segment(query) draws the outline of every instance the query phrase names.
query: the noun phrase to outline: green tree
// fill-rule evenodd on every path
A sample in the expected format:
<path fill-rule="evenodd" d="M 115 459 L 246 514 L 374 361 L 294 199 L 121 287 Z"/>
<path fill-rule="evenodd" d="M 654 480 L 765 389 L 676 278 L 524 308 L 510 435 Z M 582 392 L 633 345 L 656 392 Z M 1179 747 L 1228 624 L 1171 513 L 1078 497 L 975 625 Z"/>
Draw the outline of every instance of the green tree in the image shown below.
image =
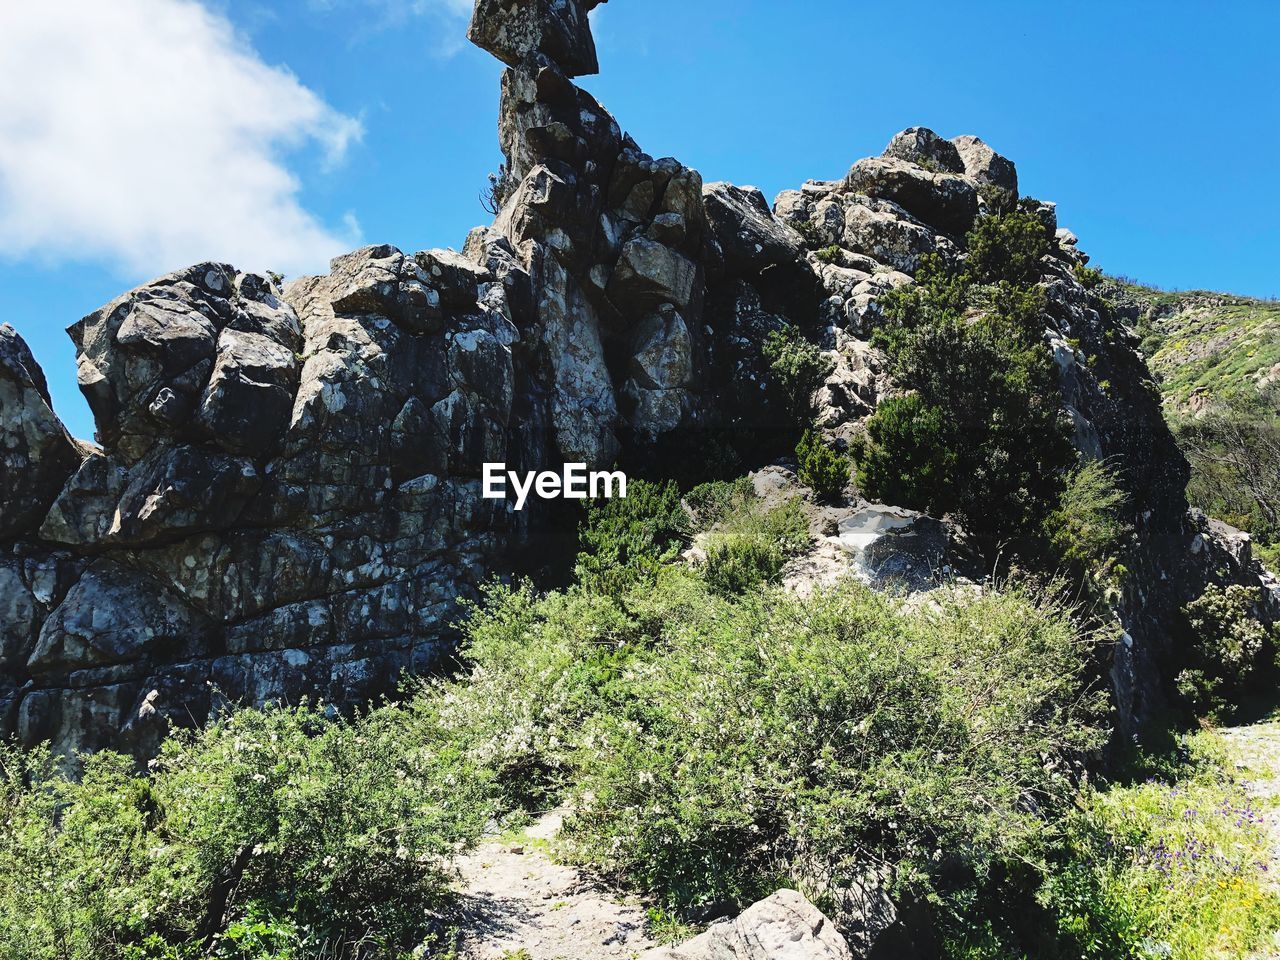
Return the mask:
<path fill-rule="evenodd" d="M 806 339 L 795 326 L 788 325 L 769 333 L 763 348 L 764 356 L 769 361 L 771 373 L 777 386 L 782 392 L 788 407 L 799 423 L 807 423 L 813 413 L 812 396 L 833 369 L 833 361 L 816 345 Z"/>

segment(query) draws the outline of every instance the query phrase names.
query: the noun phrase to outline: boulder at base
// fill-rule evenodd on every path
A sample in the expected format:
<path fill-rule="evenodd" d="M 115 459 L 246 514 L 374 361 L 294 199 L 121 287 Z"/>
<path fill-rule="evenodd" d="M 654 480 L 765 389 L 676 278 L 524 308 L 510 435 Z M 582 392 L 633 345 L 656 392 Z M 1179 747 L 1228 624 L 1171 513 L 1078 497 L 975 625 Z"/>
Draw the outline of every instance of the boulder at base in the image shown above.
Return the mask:
<path fill-rule="evenodd" d="M 641 960 L 854 960 L 846 942 L 828 918 L 797 891 L 784 889 L 753 905 L 732 921 L 721 921 L 697 937 L 677 947 L 652 950 L 641 955 Z"/>

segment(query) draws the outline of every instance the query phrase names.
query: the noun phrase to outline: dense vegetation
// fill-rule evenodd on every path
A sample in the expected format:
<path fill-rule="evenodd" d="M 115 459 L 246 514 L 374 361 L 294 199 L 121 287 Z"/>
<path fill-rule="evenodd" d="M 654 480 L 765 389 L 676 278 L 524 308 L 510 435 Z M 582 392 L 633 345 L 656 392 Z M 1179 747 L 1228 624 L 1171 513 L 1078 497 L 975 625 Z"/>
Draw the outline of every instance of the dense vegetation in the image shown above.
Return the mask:
<path fill-rule="evenodd" d="M 888 353 L 893 378 L 912 392 L 883 401 L 867 424 L 865 437 L 855 450 L 858 484 L 869 497 L 929 511 L 935 515 L 952 514 L 978 539 L 996 545 L 1025 545 L 1029 532 L 1036 532 L 1058 504 L 1066 474 L 1074 458 L 1062 417 L 1056 370 L 1043 337 L 1043 295 L 1035 286 L 1039 261 L 1052 240 L 1046 227 L 1030 210 L 1015 209 L 1001 215 L 981 217 L 967 239 L 969 257 L 962 270 L 929 257 L 917 272 L 916 283 L 882 297 L 883 322 L 872 340 Z"/>
<path fill-rule="evenodd" d="M 1083 958 L 1168 957 L 1190 960 L 1249 956 L 1269 942 L 1280 927 L 1280 896 L 1268 875 L 1269 847 L 1263 819 L 1266 811 L 1249 798 L 1236 779 L 1235 762 L 1215 735 L 1202 732 L 1182 742 L 1190 760 L 1134 782 L 1081 793 L 1077 808 L 1064 820 L 1055 863 L 1038 896 L 1055 917 L 1059 933 Z"/>
<path fill-rule="evenodd" d="M 1192 476 L 1188 488 L 1188 499 L 1209 514 L 1252 533 L 1264 559 L 1273 563 L 1280 555 L 1280 385 L 1273 384 L 1261 390 L 1250 387 L 1214 399 L 1200 415 L 1174 414 L 1173 421 L 1175 435 L 1191 466 Z"/>
<path fill-rule="evenodd" d="M 829 358 L 790 326 L 760 345 L 795 426 L 797 474 L 817 501 L 839 497 L 852 477 L 866 496 L 956 517 L 981 548 L 1012 549 L 1027 577 L 979 589 L 947 588 L 921 604 L 848 582 L 803 598 L 779 587 L 787 562 L 809 546 L 812 510 L 798 495 L 759 497 L 748 479 L 681 487 L 633 480 L 630 497 L 588 506 L 571 587 L 542 594 L 529 585 L 494 585 L 466 621 L 462 676 L 408 684 L 399 700 L 347 717 L 316 703 L 239 711 L 169 740 L 145 773 L 111 752 L 86 759 L 79 779 L 67 778 L 47 752 L 0 749 L 0 957 L 27 960 L 393 960 L 451 956 L 450 858 L 496 827 L 511 827 L 555 804 L 570 810 L 556 853 L 645 896 L 670 923 L 698 922 L 792 884 L 840 923 L 853 919 L 854 891 L 881 890 L 936 931 L 940 952 L 955 959 L 1243 956 L 1280 927 L 1280 894 L 1266 881 L 1267 838 L 1210 734 L 1185 741 L 1179 761 L 1143 761 L 1111 783 L 1095 776 L 1108 732 L 1100 648 L 1113 641 L 1106 606 L 1126 581 L 1125 496 L 1108 464 L 1076 462 L 1061 416 L 1056 372 L 1044 340 L 1037 266 L 1052 239 L 1032 208 L 1007 204 L 974 225 L 963 269 L 926 259 L 913 285 L 885 296 L 876 337 L 903 392 L 882 402 L 849 453 L 833 447 L 812 426 L 812 394 L 831 370 Z M 1280 529 L 1280 408 L 1273 392 L 1253 393 L 1178 426 L 1196 471 L 1191 495 L 1263 536 Z M 1176 683 L 1196 716 L 1226 716 L 1268 672 L 1278 639 L 1251 615 L 1260 598 L 1241 587 L 1211 587 L 1183 610 L 1191 656 Z"/>
<path fill-rule="evenodd" d="M 348 718 L 313 706 L 237 712 L 202 731 L 174 737 L 145 775 L 114 754 L 93 756 L 78 783 L 63 778 L 44 753 L 0 754 L 0 791 L 8 820 L 0 844 L 0 956 L 38 960 L 448 956 L 451 915 L 447 860 L 491 825 L 565 802 L 572 808 L 558 854 L 646 893 L 663 915 L 694 919 L 747 902 L 783 884 L 797 885 L 839 921 L 853 885 L 870 883 L 927 912 L 952 957 L 1129 957 L 1161 942 L 1178 946 L 1174 956 L 1209 957 L 1257 940 L 1280 915 L 1258 867 L 1262 840 L 1226 779 L 1198 773 L 1193 794 L 1174 779 L 1104 790 L 1081 779 L 1083 764 L 1105 740 L 1104 698 L 1087 667 L 1099 636 L 1082 629 L 1070 609 L 1019 588 L 941 594 L 932 605 L 912 606 L 852 583 L 803 599 L 772 585 L 783 560 L 805 539 L 805 515 L 796 499 L 764 502 L 741 482 L 703 485 L 681 499 L 671 486 L 640 484 L 633 497 L 591 509 L 577 585 L 544 595 L 527 586 L 494 586 L 467 625 L 467 676 L 407 687 L 403 701 Z M 1168 888 L 1163 857 L 1194 850 L 1198 865 Z M 706 551 L 702 564 L 667 562 L 691 539 Z M 1190 826 L 1179 819 L 1189 804 L 1210 812 Z M 1201 616 L 1232 614 L 1207 603 Z"/>
<path fill-rule="evenodd" d="M 1280 361 L 1280 302 L 1205 292 L 1166 292 L 1114 278 L 1105 292 L 1119 300 L 1135 302 L 1141 310 L 1137 331 L 1141 339 L 1141 350 L 1158 379 L 1171 408 L 1186 409 L 1196 394 L 1225 395 L 1256 387 L 1258 378 L 1267 375 Z"/>
<path fill-rule="evenodd" d="M 1172 428 L 1193 469 L 1187 496 L 1193 505 L 1254 535 L 1255 552 L 1273 567 L 1280 563 L 1280 389 L 1271 375 L 1280 363 L 1280 303 L 1204 292 L 1164 292 L 1121 279 L 1111 279 L 1105 291 L 1110 298 L 1137 305 L 1141 349 L 1158 381 Z"/>
<path fill-rule="evenodd" d="M 103 752 L 88 759 L 79 781 L 66 780 L 46 753 L 0 752 L 0 803 L 7 819 L 0 837 L 0 955 L 15 960 L 93 960 L 204 957 L 259 959 L 324 955 L 400 956 L 422 940 L 445 899 L 448 860 L 458 846 L 479 836 L 494 802 L 483 775 L 439 729 L 431 712 L 413 705 L 377 709 L 348 723 L 313 706 L 238 712 L 197 733 L 172 737 L 146 776 L 135 773 L 125 757 Z"/>

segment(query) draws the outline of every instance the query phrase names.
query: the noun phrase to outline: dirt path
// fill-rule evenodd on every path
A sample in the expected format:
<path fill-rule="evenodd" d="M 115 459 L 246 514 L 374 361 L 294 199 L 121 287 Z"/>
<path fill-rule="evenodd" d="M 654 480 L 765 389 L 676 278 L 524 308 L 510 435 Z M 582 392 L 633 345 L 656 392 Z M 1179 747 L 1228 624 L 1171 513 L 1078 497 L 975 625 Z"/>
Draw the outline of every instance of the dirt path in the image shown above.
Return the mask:
<path fill-rule="evenodd" d="M 547 852 L 561 825 L 563 814 L 553 811 L 515 837 L 485 842 L 457 862 L 460 875 L 458 886 L 463 901 L 466 920 L 459 945 L 460 956 L 466 960 L 497 960 L 514 957 L 530 960 L 629 960 L 656 944 L 647 937 L 643 906 L 623 899 L 597 885 L 574 868 L 554 863 Z"/>

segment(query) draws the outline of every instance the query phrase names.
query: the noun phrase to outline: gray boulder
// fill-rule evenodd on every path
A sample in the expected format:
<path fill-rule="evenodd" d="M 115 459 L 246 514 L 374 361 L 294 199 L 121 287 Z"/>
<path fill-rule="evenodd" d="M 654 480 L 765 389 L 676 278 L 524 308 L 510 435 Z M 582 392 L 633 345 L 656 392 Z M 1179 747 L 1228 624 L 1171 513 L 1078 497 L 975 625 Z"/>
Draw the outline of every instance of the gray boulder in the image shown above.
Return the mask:
<path fill-rule="evenodd" d="M 909 274 L 914 273 L 925 254 L 938 254 L 947 260 L 954 260 L 959 253 L 953 243 L 914 217 L 895 202 L 870 197 L 850 196 L 846 200 L 843 210 L 844 224 L 841 244 L 848 249 L 866 255 L 894 270 Z"/>
<path fill-rule="evenodd" d="M 988 184 L 1007 192 L 1016 199 L 1018 192 L 1018 180 L 1015 164 L 994 151 L 991 147 L 978 137 L 964 134 L 951 140 L 963 164 L 961 172 L 981 184 Z"/>
<path fill-rule="evenodd" d="M 607 293 L 610 299 L 624 313 L 640 315 L 663 304 L 669 304 L 682 312 L 687 312 L 693 300 L 696 284 L 699 278 L 696 265 L 688 258 L 661 242 L 641 237 L 629 241 L 623 246 L 620 258 L 609 281 Z"/>
<path fill-rule="evenodd" d="M 130 463 L 138 460 L 157 442 L 211 435 L 229 449 L 259 452 L 282 432 L 288 399 L 297 376 L 301 332 L 296 315 L 269 281 L 255 274 L 243 274 L 226 265 L 205 263 L 174 273 L 133 290 L 72 326 L 68 331 L 77 348 L 77 378 L 94 414 L 99 438 L 105 449 Z"/>
<path fill-rule="evenodd" d="M 227 328 L 220 333 L 209 378 L 199 402 L 198 423 L 227 453 L 260 456 L 268 452 L 281 438 L 288 423 L 301 365 L 293 350 L 263 334 Z M 173 397 L 171 389 L 165 386 L 161 392 Z"/>
<path fill-rule="evenodd" d="M 906 161 L 932 171 L 955 173 L 966 173 L 965 165 L 954 141 L 949 142 L 926 127 L 913 127 L 896 134 L 883 153 L 882 157 Z"/>
<path fill-rule="evenodd" d="M 922 221 L 950 235 L 962 235 L 971 228 L 979 210 L 977 191 L 972 182 L 961 175 L 944 172 L 932 172 L 905 160 L 884 157 L 863 159 L 854 164 L 846 178 L 846 186 L 849 190 L 894 202 Z"/>
<path fill-rule="evenodd" d="M 45 513 L 66 480 L 78 467 L 82 457 L 80 446 L 71 438 L 54 412 L 44 375 L 24 341 L 10 325 L 0 323 L 0 540 L 28 532 L 39 526 Z"/>
<path fill-rule="evenodd" d="M 851 556 L 854 575 L 878 588 L 901 588 L 911 591 L 927 590 L 946 579 L 948 535 L 945 525 L 934 517 L 901 507 L 869 504 L 840 521 L 834 538 L 838 546 Z"/>
<path fill-rule="evenodd" d="M 853 960 L 853 955 L 844 939 L 827 918 L 797 891 L 784 889 L 750 907 L 734 920 L 717 923 L 701 935 L 677 947 L 654 949 L 641 955 L 641 960 Z"/>
<path fill-rule="evenodd" d="M 770 266 L 794 262 L 799 258 L 804 242 L 802 237 L 792 228 L 775 218 L 764 196 L 758 189 L 719 182 L 705 185 L 703 199 L 710 229 L 722 253 L 727 272 L 733 276 L 744 276 L 757 273 Z"/>
<path fill-rule="evenodd" d="M 694 370 L 694 347 L 690 332 L 682 316 L 672 307 L 668 306 L 644 320 L 637 326 L 630 369 L 632 374 L 624 386 L 623 393 L 634 405 L 628 419 L 633 428 L 642 435 L 654 438 L 678 426 L 692 400 L 689 389 Z"/>
<path fill-rule="evenodd" d="M 164 646 L 193 652 L 199 649 L 208 629 L 207 621 L 170 589 L 138 572 L 108 560 L 98 560 L 83 574 L 43 625 L 27 666 L 36 671 L 70 670 L 135 662 Z"/>

